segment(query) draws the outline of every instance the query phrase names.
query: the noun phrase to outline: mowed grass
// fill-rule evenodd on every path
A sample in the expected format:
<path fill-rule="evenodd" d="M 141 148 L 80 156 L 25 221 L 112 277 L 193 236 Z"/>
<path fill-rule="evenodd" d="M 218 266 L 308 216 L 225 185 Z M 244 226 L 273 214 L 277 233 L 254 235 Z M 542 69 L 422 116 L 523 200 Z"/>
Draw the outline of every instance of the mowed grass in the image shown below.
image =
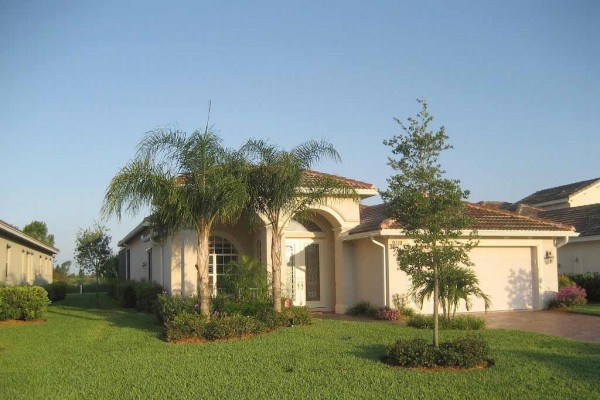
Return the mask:
<path fill-rule="evenodd" d="M 424 371 L 393 368 L 378 361 L 386 345 L 395 339 L 419 336 L 429 338 L 430 332 L 381 322 L 364 322 L 316 320 L 312 326 L 287 328 L 251 339 L 212 343 L 172 344 L 160 340 L 160 329 L 152 315 L 118 309 L 106 295 L 102 295 L 103 309 L 95 310 L 95 294 L 68 295 L 66 300 L 50 307 L 43 324 L 0 326 L 0 398 L 5 399 L 175 399 L 179 398 L 222 399 L 301 399 L 310 398 L 333 399 L 434 399 L 505 399 L 528 398 L 559 399 L 600 399 L 600 346 L 537 334 L 498 330 L 483 331 L 482 335 L 489 340 L 496 365 L 491 368 L 469 371 Z M 448 339 L 464 333 L 444 331 L 442 339 Z"/>
<path fill-rule="evenodd" d="M 572 309 L 571 312 L 576 313 L 589 315 L 600 316 L 600 303 L 589 303 L 581 306 L 577 306 Z"/>

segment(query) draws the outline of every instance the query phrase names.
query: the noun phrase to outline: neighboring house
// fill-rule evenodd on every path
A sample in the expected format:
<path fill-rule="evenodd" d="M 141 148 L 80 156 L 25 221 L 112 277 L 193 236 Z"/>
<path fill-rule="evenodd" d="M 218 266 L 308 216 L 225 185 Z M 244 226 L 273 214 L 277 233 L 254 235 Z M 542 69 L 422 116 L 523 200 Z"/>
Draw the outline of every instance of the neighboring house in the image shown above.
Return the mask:
<path fill-rule="evenodd" d="M 59 252 L 59 250 L 27 235 L 20 230 L 3 221 L 0 220 L 0 284 L 10 285 L 27 284 L 43 284 L 52 282 L 53 266 L 53 256 Z"/>
<path fill-rule="evenodd" d="M 411 281 L 398 269 L 393 247 L 411 239 L 404 236 L 400 224 L 385 217 L 384 206 L 364 206 L 357 200 L 332 198 L 326 204 L 315 206 L 309 220 L 293 220 L 286 226 L 282 249 L 286 260 L 282 273 L 282 285 L 285 295 L 291 298 L 296 305 L 306 305 L 315 310 L 342 313 L 358 301 L 367 300 L 377 306 L 391 305 L 394 294 L 406 294 Z M 492 297 L 492 310 L 536 309 L 543 308 L 551 294 L 558 289 L 554 240 L 575 236 L 572 227 L 467 203 L 469 213 L 476 221 L 473 227 L 480 232 L 479 247 L 473 250 L 471 256 L 483 290 Z M 154 241 L 149 223 L 146 219 L 118 243 L 122 247 L 120 275 L 124 279 L 151 280 L 160 284 L 171 293 L 189 295 L 196 293 L 196 234 L 192 231 L 184 231 L 162 241 Z M 243 219 L 233 226 L 216 226 L 210 238 L 210 283 L 216 292 L 219 288 L 219 278 L 224 272 L 224 265 L 244 254 L 257 258 L 270 268 L 271 228 L 263 224 L 253 227 Z M 373 184 L 337 177 L 354 187 L 362 200 L 375 195 L 377 191 Z M 472 311 L 483 311 L 483 304 L 475 300 Z M 425 313 L 430 312 L 431 307 L 427 304 L 423 309 Z"/>
<path fill-rule="evenodd" d="M 600 272 L 600 178 L 588 180 L 538 191 L 513 204 L 505 203 L 498 205 L 502 208 L 526 215 L 535 216 L 560 223 L 574 226 L 580 236 L 571 238 L 565 242 L 558 243 L 558 273 L 569 273 Z"/>

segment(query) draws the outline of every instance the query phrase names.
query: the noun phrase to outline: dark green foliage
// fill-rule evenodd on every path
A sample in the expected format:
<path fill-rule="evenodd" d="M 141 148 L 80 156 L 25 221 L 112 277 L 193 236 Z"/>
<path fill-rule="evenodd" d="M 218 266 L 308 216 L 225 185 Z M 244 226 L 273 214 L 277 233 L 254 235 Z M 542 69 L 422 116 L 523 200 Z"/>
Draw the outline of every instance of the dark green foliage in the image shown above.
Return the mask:
<path fill-rule="evenodd" d="M 80 284 L 68 284 L 66 289 L 68 294 L 73 294 L 82 292 L 83 293 L 96 293 L 96 288 L 101 293 L 109 293 L 110 297 L 115 297 L 110 293 L 114 287 L 112 283 L 100 283 L 99 285 L 95 283 L 83 283 L 80 290 Z"/>
<path fill-rule="evenodd" d="M 48 245 L 53 246 L 55 242 L 54 235 L 48 234 L 48 230 L 47 226 L 45 222 L 35 220 L 25 226 L 22 231 L 29 236 L 34 238 Z"/>
<path fill-rule="evenodd" d="M 440 328 L 448 330 L 480 330 L 485 328 L 485 320 L 481 318 L 472 316 L 460 315 L 451 319 L 443 318 L 439 319 Z M 417 314 L 408 319 L 407 325 L 413 327 L 420 329 L 432 329 L 434 323 L 433 316 L 428 316 Z"/>
<path fill-rule="evenodd" d="M 600 274 L 596 272 L 592 273 L 589 272 L 584 274 L 570 275 L 569 274 L 569 278 L 579 286 L 586 290 L 587 297 L 587 301 L 592 302 L 600 302 Z"/>
<path fill-rule="evenodd" d="M 280 327 L 286 327 L 291 325 L 289 317 L 282 312 L 277 312 L 270 307 L 270 308 L 259 311 L 256 315 L 256 318 L 265 324 L 266 328 L 270 330 L 274 330 Z"/>
<path fill-rule="evenodd" d="M 142 282 L 132 281 L 114 281 L 108 285 L 108 292 L 110 296 L 117 300 L 122 307 L 127 308 L 136 308 L 141 311 L 150 312 L 155 311 L 155 305 L 158 296 L 163 291 L 162 286 L 156 283 L 143 281 Z"/>
<path fill-rule="evenodd" d="M 347 311 L 347 315 L 360 316 L 364 316 L 373 317 L 377 311 L 377 308 L 373 306 L 370 302 L 366 301 L 359 301 Z"/>
<path fill-rule="evenodd" d="M 47 306 L 51 303 L 44 288 L 37 286 L 13 286 L 0 288 L 0 320 L 36 320 L 41 318 L 43 313 L 47 310 Z"/>
<path fill-rule="evenodd" d="M 167 341 L 174 341 L 193 338 L 194 339 L 200 339 L 204 338 L 205 331 L 207 323 L 207 317 L 199 314 L 196 310 L 195 312 L 183 312 L 176 315 L 170 320 L 166 320 L 164 325 L 165 327 L 165 337 Z"/>
<path fill-rule="evenodd" d="M 250 257 L 243 255 L 238 262 L 232 262 L 225 266 L 225 273 L 219 277 L 218 283 L 219 287 L 224 292 L 230 295 L 237 301 L 256 301 L 271 300 L 271 289 L 266 266 L 262 265 L 259 261 Z"/>
<path fill-rule="evenodd" d="M 222 339 L 237 338 L 253 334 L 258 334 L 264 332 L 266 328 L 265 324 L 253 317 L 238 315 L 233 315 L 220 318 L 212 318 L 206 325 L 204 333 L 204 338 L 208 340 L 215 340 Z"/>
<path fill-rule="evenodd" d="M 242 302 L 226 301 L 220 310 L 215 307 L 215 311 L 222 312 L 228 315 L 234 315 L 255 316 L 267 309 L 272 309 L 272 302 L 268 301 L 250 301 Z"/>
<path fill-rule="evenodd" d="M 135 299 L 136 297 L 135 305 L 138 310 L 147 312 L 151 312 L 154 310 L 154 306 L 157 300 L 158 295 L 162 293 L 163 289 L 161 285 L 153 282 L 147 282 L 144 281 L 135 283 Z"/>
<path fill-rule="evenodd" d="M 486 341 L 481 338 L 473 337 L 464 337 L 448 342 L 444 342 L 437 348 L 428 343 L 424 339 L 418 338 L 410 340 L 405 340 L 399 339 L 388 347 L 385 354 L 385 361 L 390 364 L 406 367 L 424 367 L 428 368 L 437 367 L 447 367 L 470 368 L 482 365 L 489 362 L 488 356 L 489 352 L 489 347 Z"/>
<path fill-rule="evenodd" d="M 158 294 L 157 301 L 154 310 L 160 323 L 164 323 L 174 320 L 176 316 L 183 314 L 199 314 L 197 307 L 199 303 L 199 300 L 197 296 L 188 297 L 178 296 L 173 296 L 166 294 Z"/>
<path fill-rule="evenodd" d="M 66 298 L 67 290 L 67 284 L 64 282 L 54 282 L 43 286 L 48 295 L 49 300 L 53 302 L 63 300 Z"/>
<path fill-rule="evenodd" d="M 291 326 L 296 325 L 310 325 L 312 322 L 312 316 L 308 307 L 293 306 L 283 310 L 282 313 L 290 322 Z"/>

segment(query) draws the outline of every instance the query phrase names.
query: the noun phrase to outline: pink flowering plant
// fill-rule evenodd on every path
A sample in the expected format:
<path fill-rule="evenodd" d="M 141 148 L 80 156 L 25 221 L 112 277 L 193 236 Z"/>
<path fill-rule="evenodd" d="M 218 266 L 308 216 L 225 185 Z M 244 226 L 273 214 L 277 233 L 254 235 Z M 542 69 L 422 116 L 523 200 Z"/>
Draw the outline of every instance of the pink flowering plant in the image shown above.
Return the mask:
<path fill-rule="evenodd" d="M 376 311 L 375 316 L 376 319 L 392 321 L 398 320 L 400 317 L 400 311 L 388 307 L 384 307 Z"/>
<path fill-rule="evenodd" d="M 563 287 L 559 291 L 556 295 L 551 305 L 552 307 L 561 308 L 571 308 L 575 306 L 587 304 L 587 295 L 585 289 L 578 286 L 574 283 L 571 284 Z"/>

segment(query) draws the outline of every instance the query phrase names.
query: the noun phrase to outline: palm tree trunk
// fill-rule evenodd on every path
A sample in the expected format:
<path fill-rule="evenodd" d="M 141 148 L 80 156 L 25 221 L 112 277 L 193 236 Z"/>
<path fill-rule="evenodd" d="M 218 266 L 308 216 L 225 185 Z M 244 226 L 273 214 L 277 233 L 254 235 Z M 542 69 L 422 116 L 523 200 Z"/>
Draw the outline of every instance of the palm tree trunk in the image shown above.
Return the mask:
<path fill-rule="evenodd" d="M 434 303 L 433 308 L 434 306 L 433 313 L 434 322 L 433 337 L 433 344 L 435 348 L 439 348 L 439 329 L 438 310 L 438 306 L 439 300 L 438 296 L 439 292 L 439 284 L 438 267 L 435 263 L 433 267 L 434 269 L 434 294 L 433 299 Z"/>
<path fill-rule="evenodd" d="M 281 265 L 282 261 L 281 252 L 281 235 L 277 226 L 273 226 L 272 235 L 271 253 L 272 275 L 273 299 L 273 309 L 277 312 L 281 312 Z"/>
<path fill-rule="evenodd" d="M 208 317 L 210 313 L 210 299 L 209 276 L 209 246 L 210 224 L 205 221 L 200 221 L 197 227 L 198 244 L 197 259 L 197 278 L 198 292 L 200 303 L 200 313 Z"/>

